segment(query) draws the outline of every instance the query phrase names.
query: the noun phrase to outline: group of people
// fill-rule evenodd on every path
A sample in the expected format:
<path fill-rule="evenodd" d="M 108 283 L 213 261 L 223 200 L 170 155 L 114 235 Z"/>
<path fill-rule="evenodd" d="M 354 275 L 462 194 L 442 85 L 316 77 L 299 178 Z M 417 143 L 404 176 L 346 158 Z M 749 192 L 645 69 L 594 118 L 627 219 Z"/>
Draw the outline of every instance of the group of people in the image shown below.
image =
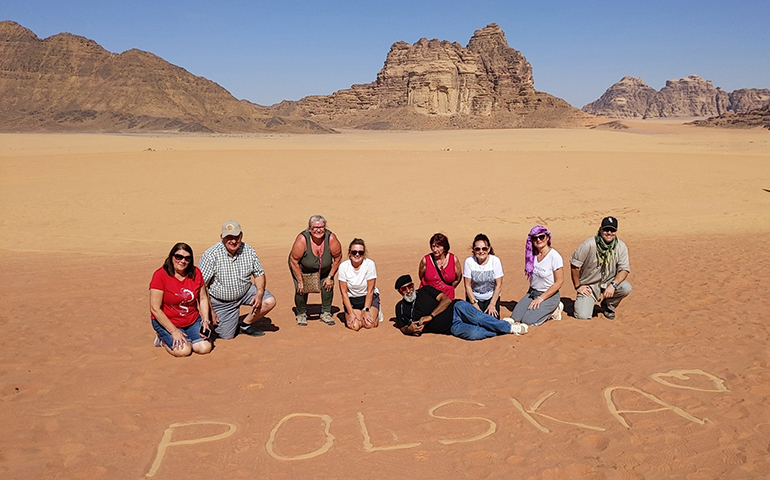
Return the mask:
<path fill-rule="evenodd" d="M 450 250 L 449 239 L 439 232 L 430 238 L 430 252 L 421 259 L 418 268 L 420 285 L 417 289 L 409 274 L 396 279 L 395 288 L 403 298 L 395 307 L 396 326 L 405 334 L 418 336 L 427 333 L 449 334 L 468 340 L 477 340 L 503 334 L 525 334 L 531 326 L 538 326 L 551 319 L 561 319 L 564 307 L 559 293 L 565 278 L 562 256 L 552 247 L 551 231 L 539 224 L 531 229 L 525 242 L 525 272 L 530 284 L 528 291 L 515 306 L 509 318 L 500 318 L 503 269 L 487 235 L 479 234 L 474 238 L 471 255 L 462 264 Z M 243 233 L 239 223 L 231 220 L 223 224 L 219 242 L 207 249 L 200 258 L 199 267 L 194 266 L 192 248 L 183 242 L 174 245 L 162 267 L 155 272 L 150 283 L 150 312 L 156 335 L 155 344 L 175 356 L 210 353 L 213 337 L 230 340 L 239 334 L 261 336 L 265 333 L 255 324 L 276 306 L 275 298 L 266 287 L 265 272 L 254 249 L 242 241 Z M 355 237 L 349 244 L 345 262 L 339 238 L 329 230 L 324 216 L 314 215 L 308 220 L 308 228 L 298 234 L 289 253 L 288 262 L 295 289 L 294 299 L 297 325 L 307 326 L 307 302 L 309 293 L 321 293 L 320 320 L 329 325 L 335 324 L 332 312 L 335 275 L 342 298 L 345 325 L 353 330 L 376 328 L 383 319 L 375 263 L 367 257 L 365 241 Z M 627 245 L 617 238 L 618 220 L 613 217 L 605 217 L 595 235 L 582 243 L 570 258 L 570 276 L 576 292 L 573 315 L 579 319 L 591 319 L 597 302 L 605 318 L 613 319 L 618 305 L 632 290 L 627 280 L 630 270 Z M 463 282 L 466 300 L 455 299 L 456 286 Z M 241 319 L 241 306 L 249 306 L 249 312 Z"/>

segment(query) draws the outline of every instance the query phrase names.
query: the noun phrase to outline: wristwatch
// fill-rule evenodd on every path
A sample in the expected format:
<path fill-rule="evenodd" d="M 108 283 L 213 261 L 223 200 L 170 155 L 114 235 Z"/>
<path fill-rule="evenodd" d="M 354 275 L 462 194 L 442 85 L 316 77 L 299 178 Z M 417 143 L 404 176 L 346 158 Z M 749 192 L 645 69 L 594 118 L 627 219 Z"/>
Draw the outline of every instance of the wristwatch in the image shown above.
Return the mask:
<path fill-rule="evenodd" d="M 478 300 L 474 298 L 474 299 L 469 302 L 474 305 L 478 303 Z"/>
<path fill-rule="evenodd" d="M 614 286 L 612 287 L 616 289 L 618 288 L 618 284 L 613 281 L 612 283 L 611 281 L 611 285 Z"/>
<path fill-rule="evenodd" d="M 370 310 L 370 308 L 366 307 L 368 308 L 364 308 L 364 311 L 369 312 Z"/>

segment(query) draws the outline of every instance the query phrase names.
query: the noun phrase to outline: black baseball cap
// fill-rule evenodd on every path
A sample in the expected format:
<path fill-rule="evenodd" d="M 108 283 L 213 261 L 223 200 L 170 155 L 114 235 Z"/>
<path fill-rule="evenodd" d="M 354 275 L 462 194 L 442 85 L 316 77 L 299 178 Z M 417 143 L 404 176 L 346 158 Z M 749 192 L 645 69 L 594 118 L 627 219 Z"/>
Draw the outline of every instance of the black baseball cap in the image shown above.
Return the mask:
<path fill-rule="evenodd" d="M 611 216 L 607 217 L 605 217 L 602 221 L 600 229 L 603 230 L 606 228 L 610 228 L 614 230 L 612 231 L 617 231 L 618 227 L 618 222 L 616 218 Z"/>

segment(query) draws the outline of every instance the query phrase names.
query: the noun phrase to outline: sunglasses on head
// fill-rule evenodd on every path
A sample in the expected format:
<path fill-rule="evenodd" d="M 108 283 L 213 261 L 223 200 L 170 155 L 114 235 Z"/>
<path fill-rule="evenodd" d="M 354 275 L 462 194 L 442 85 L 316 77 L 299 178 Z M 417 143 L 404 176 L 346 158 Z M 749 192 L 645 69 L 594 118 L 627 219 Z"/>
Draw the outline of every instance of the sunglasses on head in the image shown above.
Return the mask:
<path fill-rule="evenodd" d="M 474 246 L 473 251 L 478 252 L 484 251 L 485 252 L 489 250 L 489 247 L 485 246 L 483 247 L 475 247 Z"/>
<path fill-rule="evenodd" d="M 539 235 L 532 235 L 530 238 L 534 241 L 539 241 L 543 240 L 547 238 L 547 235 L 545 234 L 541 234 Z"/>
<path fill-rule="evenodd" d="M 615 233 L 616 231 L 617 230 L 611 227 L 606 227 L 602 229 L 602 232 L 609 233 Z"/>
<path fill-rule="evenodd" d="M 363 256 L 365 253 L 365 251 L 363 250 L 351 250 L 350 253 L 351 256 Z"/>
<path fill-rule="evenodd" d="M 175 260 L 180 261 L 185 261 L 189 262 L 192 261 L 192 256 L 187 256 L 179 254 L 174 254 L 173 257 Z"/>

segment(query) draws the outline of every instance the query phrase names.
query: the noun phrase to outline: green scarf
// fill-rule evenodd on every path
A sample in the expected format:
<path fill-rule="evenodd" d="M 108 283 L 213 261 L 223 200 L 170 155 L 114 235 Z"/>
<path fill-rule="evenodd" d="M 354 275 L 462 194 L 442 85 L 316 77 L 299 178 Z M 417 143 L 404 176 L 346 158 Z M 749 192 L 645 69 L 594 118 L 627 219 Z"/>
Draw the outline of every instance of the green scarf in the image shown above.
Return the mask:
<path fill-rule="evenodd" d="M 618 241 L 616 236 L 611 243 L 607 243 L 601 235 L 600 230 L 595 237 L 596 245 L 597 261 L 602 271 L 602 279 L 605 280 L 609 277 L 609 267 L 615 263 L 615 252 Z"/>

